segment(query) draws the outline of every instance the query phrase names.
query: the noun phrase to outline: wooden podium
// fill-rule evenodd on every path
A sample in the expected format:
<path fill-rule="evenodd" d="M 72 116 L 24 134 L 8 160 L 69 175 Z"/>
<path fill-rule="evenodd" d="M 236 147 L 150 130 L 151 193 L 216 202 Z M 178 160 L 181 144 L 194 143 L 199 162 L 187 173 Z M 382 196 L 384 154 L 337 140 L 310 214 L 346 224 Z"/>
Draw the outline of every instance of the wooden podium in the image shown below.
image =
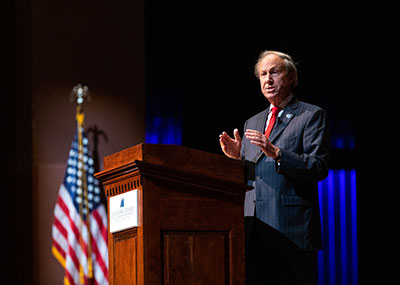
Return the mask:
<path fill-rule="evenodd" d="M 173 285 L 208 284 L 212 285 L 225 284 L 245 284 L 243 202 L 245 190 L 243 166 L 241 162 L 217 155 L 180 146 L 169 145 L 140 144 L 104 158 L 104 171 L 97 173 L 96 176 L 104 186 L 108 204 L 111 197 L 137 189 L 138 205 L 138 227 L 108 234 L 109 258 L 109 284 L 169 284 Z"/>

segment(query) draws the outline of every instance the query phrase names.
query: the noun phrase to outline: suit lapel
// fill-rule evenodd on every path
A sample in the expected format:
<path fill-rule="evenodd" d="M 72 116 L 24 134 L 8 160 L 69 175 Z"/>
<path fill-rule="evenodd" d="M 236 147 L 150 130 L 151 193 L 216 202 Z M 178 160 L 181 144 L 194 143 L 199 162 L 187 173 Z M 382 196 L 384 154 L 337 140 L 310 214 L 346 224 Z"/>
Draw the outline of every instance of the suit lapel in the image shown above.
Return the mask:
<path fill-rule="evenodd" d="M 266 109 L 262 114 L 256 124 L 256 130 L 262 133 L 266 132 L 265 131 L 267 118 L 268 116 L 268 110 L 270 109 Z"/>
<path fill-rule="evenodd" d="M 270 135 L 269 140 L 273 143 L 275 142 L 277 138 L 287 126 L 296 114 L 295 108 L 296 110 L 298 106 L 298 100 L 295 96 L 293 98 L 286 107 L 278 118 L 274 126 Z"/>
<path fill-rule="evenodd" d="M 255 129 L 260 132 L 263 133 L 265 132 L 267 118 L 268 116 L 268 110 L 270 109 L 266 109 L 262 114 L 259 119 L 256 123 Z M 253 145 L 254 147 L 255 153 L 256 161 L 260 158 L 263 153 L 261 149 L 257 146 Z"/>

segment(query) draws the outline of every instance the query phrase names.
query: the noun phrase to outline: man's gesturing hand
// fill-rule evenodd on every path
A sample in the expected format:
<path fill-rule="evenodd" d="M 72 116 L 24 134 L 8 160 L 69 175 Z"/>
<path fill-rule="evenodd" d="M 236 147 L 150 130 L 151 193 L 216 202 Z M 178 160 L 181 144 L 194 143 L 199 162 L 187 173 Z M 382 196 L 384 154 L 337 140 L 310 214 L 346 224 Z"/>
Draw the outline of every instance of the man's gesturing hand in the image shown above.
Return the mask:
<path fill-rule="evenodd" d="M 252 144 L 256 145 L 261 148 L 261 149 L 265 154 L 266 155 L 274 159 L 276 159 L 279 153 L 279 148 L 272 144 L 266 136 L 260 132 L 256 130 L 247 129 L 245 133 L 246 138 L 249 139 Z"/>
<path fill-rule="evenodd" d="M 224 132 L 219 136 L 219 140 L 221 147 L 222 150 L 227 157 L 236 159 L 240 159 L 241 141 L 241 137 L 240 137 L 238 129 L 234 129 L 234 139 L 233 139 L 225 132 Z"/>

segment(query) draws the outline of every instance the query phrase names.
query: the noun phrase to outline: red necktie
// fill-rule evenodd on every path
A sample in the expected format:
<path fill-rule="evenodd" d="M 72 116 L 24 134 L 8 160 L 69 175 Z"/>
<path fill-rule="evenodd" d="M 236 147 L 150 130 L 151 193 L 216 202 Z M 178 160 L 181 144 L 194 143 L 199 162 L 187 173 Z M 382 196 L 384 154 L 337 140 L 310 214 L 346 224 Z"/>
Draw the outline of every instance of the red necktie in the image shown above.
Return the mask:
<path fill-rule="evenodd" d="M 265 135 L 268 139 L 276 120 L 277 116 L 279 112 L 279 108 L 274 106 L 274 107 L 271 108 L 272 115 L 271 115 L 268 126 L 265 132 Z"/>

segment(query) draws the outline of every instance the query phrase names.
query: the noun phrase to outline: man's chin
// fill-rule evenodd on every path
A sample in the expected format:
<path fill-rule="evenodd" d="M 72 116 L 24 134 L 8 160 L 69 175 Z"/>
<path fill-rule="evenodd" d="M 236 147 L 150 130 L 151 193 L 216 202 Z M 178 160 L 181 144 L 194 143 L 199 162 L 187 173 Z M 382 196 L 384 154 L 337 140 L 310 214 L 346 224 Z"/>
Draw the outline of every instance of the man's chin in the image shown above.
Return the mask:
<path fill-rule="evenodd" d="M 278 93 L 274 92 L 268 92 L 264 93 L 264 95 L 268 101 L 276 99 L 278 97 Z"/>

